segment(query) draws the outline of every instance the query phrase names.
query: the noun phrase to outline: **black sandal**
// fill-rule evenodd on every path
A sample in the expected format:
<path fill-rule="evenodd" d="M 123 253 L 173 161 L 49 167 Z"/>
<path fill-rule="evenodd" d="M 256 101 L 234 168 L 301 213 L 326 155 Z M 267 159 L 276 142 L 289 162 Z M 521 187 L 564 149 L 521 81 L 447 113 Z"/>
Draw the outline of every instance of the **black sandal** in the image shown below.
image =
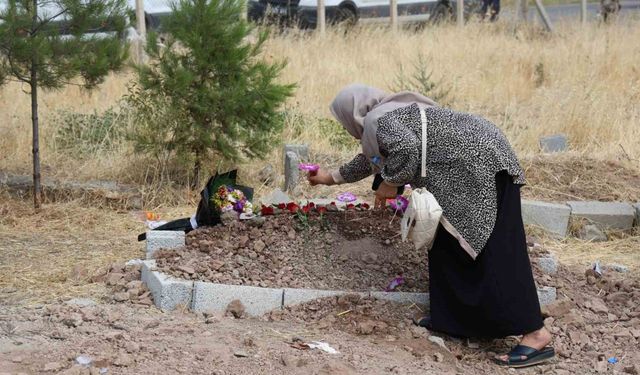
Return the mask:
<path fill-rule="evenodd" d="M 514 368 L 521 368 L 536 365 L 547 361 L 555 357 L 555 351 L 553 347 L 545 347 L 539 350 L 537 350 L 531 347 L 523 345 L 517 345 L 507 354 L 508 358 L 507 361 L 496 358 L 493 360 L 499 365 Z M 525 356 L 525 360 L 521 358 Z"/>
<path fill-rule="evenodd" d="M 429 330 L 432 330 L 432 328 L 431 320 L 430 316 L 423 316 L 419 318 L 414 317 L 413 319 L 413 323 L 418 326 L 423 327 Z"/>

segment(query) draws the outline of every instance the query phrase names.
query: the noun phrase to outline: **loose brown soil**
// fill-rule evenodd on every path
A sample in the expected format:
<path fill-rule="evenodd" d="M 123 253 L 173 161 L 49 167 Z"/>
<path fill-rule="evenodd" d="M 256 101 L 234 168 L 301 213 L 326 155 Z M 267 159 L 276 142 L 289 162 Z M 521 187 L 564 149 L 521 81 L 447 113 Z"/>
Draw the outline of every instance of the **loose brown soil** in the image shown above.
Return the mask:
<path fill-rule="evenodd" d="M 459 339 L 411 325 L 411 317 L 429 310 L 409 303 L 394 303 L 350 295 L 323 299 L 269 313 L 261 318 L 238 319 L 218 313 L 195 314 L 180 310 L 165 314 L 135 298 L 119 303 L 116 294 L 138 289 L 138 285 L 120 284 L 138 274 L 138 268 L 113 265 L 105 276 L 114 297 L 110 300 L 84 307 L 70 301 L 27 307 L 12 304 L 10 295 L 0 295 L 0 369 L 11 374 L 61 373 L 66 374 L 98 374 L 100 368 L 107 368 L 109 374 L 329 374 L 333 375 L 358 374 L 510 374 L 509 370 L 495 366 L 490 359 L 495 353 L 505 352 L 517 342 L 514 338 L 491 340 Z M 552 344 L 558 353 L 556 360 L 533 368 L 518 370 L 519 375 L 554 374 L 560 375 L 603 373 L 637 374 L 640 369 L 640 281 L 638 275 L 607 270 L 600 276 L 589 271 L 561 266 L 556 275 L 544 275 L 534 260 L 545 251 L 537 247 L 530 249 L 537 284 L 558 287 L 559 301 L 543 309 L 545 324 L 554 335 Z M 324 341 L 340 352 L 332 355 L 303 345 L 313 341 Z M 89 368 L 82 368 L 74 362 L 81 354 L 94 360 Z M 606 361 L 614 357 L 618 362 L 612 365 Z"/>
<path fill-rule="evenodd" d="M 241 285 L 351 290 L 355 291 L 384 290 L 393 278 L 402 275 L 406 282 L 396 290 L 405 291 L 427 291 L 427 254 L 423 251 L 416 251 L 410 243 L 402 243 L 397 233 L 399 218 L 387 213 L 366 211 L 329 213 L 321 220 L 317 213 L 305 219 L 290 215 L 268 216 L 260 227 L 252 226 L 251 222 L 235 222 L 230 225 L 198 229 L 188 234 L 186 248 L 160 251 L 156 257 L 159 270 L 181 278 Z"/>

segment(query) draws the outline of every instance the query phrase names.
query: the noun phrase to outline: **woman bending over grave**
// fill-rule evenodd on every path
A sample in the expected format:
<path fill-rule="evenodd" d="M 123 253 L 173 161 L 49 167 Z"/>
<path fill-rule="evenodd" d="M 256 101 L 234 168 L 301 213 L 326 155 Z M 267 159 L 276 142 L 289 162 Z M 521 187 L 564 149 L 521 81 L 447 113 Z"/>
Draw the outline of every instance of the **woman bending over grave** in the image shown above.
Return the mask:
<path fill-rule="evenodd" d="M 348 132 L 361 142 L 363 152 L 334 172 L 319 170 L 316 175 L 308 177 L 310 183 L 329 185 L 355 182 L 377 173 L 383 178 L 375 193 L 376 207 L 383 207 L 387 199 L 396 197 L 398 187 L 408 184 L 415 188 L 425 187 L 434 195 L 443 209 L 443 215 L 452 226 L 439 226 L 432 248 L 428 254 L 429 266 L 430 314 L 415 322 L 429 329 L 460 337 L 497 338 L 513 335 L 522 335 L 521 342 L 508 353 L 494 358 L 498 364 L 513 367 L 531 366 L 555 357 L 554 349 L 550 346 L 551 334 L 544 326 L 527 250 L 524 227 L 521 216 L 520 188 L 525 182 L 524 173 L 507 139 L 495 125 L 480 117 L 440 107 L 430 99 L 413 92 L 390 94 L 375 88 L 361 85 L 351 85 L 340 91 L 331 105 L 332 113 Z M 422 141 L 426 142 L 426 178 L 422 173 Z M 422 138 L 422 126 L 426 126 L 426 140 Z"/>

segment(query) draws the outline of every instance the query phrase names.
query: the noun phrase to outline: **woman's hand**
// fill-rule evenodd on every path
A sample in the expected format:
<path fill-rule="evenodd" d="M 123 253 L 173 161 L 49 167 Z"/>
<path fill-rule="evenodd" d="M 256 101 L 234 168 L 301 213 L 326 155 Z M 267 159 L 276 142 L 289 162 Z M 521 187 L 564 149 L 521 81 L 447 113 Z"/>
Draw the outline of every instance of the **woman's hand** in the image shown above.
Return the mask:
<path fill-rule="evenodd" d="M 386 200 L 396 198 L 397 194 L 397 187 L 390 185 L 383 181 L 379 186 L 375 194 L 375 203 L 374 208 L 384 208 L 386 204 Z"/>
<path fill-rule="evenodd" d="M 331 174 L 331 173 L 321 169 L 319 169 L 314 176 L 310 172 L 307 177 L 307 178 L 309 182 L 312 186 L 319 185 L 333 185 L 336 183 L 335 182 Z"/>

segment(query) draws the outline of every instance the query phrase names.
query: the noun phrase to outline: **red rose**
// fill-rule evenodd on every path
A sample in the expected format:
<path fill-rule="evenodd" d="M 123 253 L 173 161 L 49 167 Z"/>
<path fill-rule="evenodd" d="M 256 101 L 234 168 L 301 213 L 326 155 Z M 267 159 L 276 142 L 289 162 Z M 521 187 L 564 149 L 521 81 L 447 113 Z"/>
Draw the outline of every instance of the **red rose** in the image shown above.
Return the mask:
<path fill-rule="evenodd" d="M 317 208 L 317 211 L 321 214 L 325 214 L 323 213 L 327 212 L 327 208 L 323 206 L 321 206 Z"/>
<path fill-rule="evenodd" d="M 284 203 L 279 203 L 277 207 L 282 210 L 286 208 L 288 206 Z"/>
<path fill-rule="evenodd" d="M 288 209 L 290 213 L 295 213 L 298 211 L 299 207 L 296 203 L 292 202 L 291 202 L 286 205 L 287 211 Z"/>
<path fill-rule="evenodd" d="M 263 216 L 272 215 L 274 214 L 274 208 L 269 206 L 269 207 L 262 205 L 261 209 L 261 213 Z"/>

